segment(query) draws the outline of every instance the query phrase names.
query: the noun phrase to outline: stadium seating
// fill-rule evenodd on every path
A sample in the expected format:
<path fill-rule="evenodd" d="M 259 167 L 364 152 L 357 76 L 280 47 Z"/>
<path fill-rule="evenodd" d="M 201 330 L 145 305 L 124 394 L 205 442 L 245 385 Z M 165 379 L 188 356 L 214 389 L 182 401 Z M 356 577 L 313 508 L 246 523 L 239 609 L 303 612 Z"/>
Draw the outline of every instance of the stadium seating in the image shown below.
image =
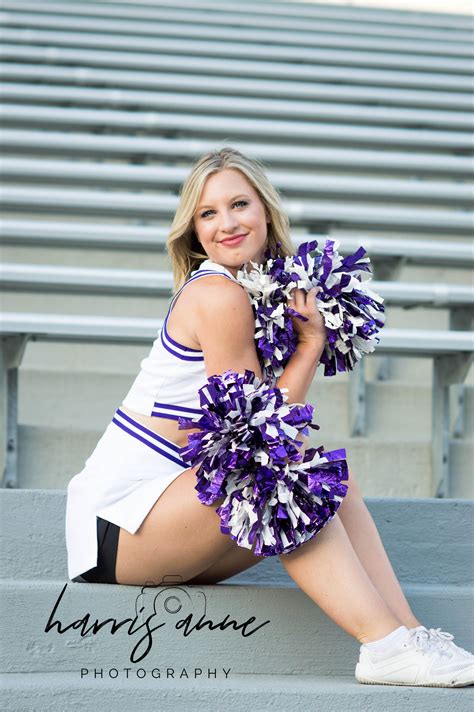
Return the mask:
<path fill-rule="evenodd" d="M 143 624 L 151 602 L 137 587 L 69 583 L 67 576 L 64 534 L 65 486 L 79 472 L 135 376 L 165 316 L 173 284 L 165 242 L 182 183 L 193 161 L 204 152 L 229 145 L 262 160 L 289 214 L 293 241 L 337 239 L 343 255 L 365 246 L 373 266 L 373 288 L 385 298 L 386 322 L 378 348 L 349 373 L 325 379 L 319 370 L 308 394 L 321 428 L 312 438 L 327 449 L 344 447 L 413 611 L 424 623 L 452 631 L 458 643 L 472 650 L 472 572 L 474 424 L 472 190 L 472 32 L 468 15 L 401 11 L 308 2 L 185 0 L 81 0 L 3 0 L 1 14 L 2 128 L 0 139 L 2 178 L 1 283 L 2 407 L 0 417 L 2 580 L 2 710 L 92 709 L 105 701 L 118 710 L 282 710 L 448 709 L 455 697 L 458 712 L 472 709 L 472 691 L 357 685 L 353 676 L 359 646 L 316 607 L 273 558 L 217 586 L 184 586 L 168 594 L 197 613 L 204 599 L 211 619 L 271 621 L 249 639 L 233 631 L 202 631 L 185 638 L 176 632 L 168 609 L 168 628 L 156 637 L 142 680 L 128 657 L 135 641 L 125 635 L 44 632 L 50 611 L 67 582 L 59 610 L 65 623 L 90 613 L 91 620 L 136 615 Z M 178 679 L 179 671 L 219 667 L 217 679 Z M 175 679 L 163 676 L 167 667 L 176 670 Z M 228 680 L 220 674 L 221 668 L 232 669 Z"/>

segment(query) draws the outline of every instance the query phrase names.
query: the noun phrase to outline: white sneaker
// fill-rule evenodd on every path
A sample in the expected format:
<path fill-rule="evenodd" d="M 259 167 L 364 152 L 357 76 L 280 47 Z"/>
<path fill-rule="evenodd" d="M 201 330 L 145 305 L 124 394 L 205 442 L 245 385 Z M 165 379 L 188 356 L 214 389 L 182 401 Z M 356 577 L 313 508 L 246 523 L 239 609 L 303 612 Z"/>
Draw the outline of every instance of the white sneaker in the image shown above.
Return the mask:
<path fill-rule="evenodd" d="M 474 663 L 474 655 L 461 647 L 455 644 L 453 640 L 454 636 L 451 634 L 441 630 L 441 628 L 434 629 L 432 628 L 428 629 L 424 626 L 419 626 L 414 629 L 417 630 L 422 630 L 427 632 L 433 642 L 436 643 L 440 647 L 447 650 L 450 649 L 461 658 L 467 659 Z"/>
<path fill-rule="evenodd" d="M 359 661 L 355 670 L 355 676 L 358 682 L 369 684 L 403 685 L 445 687 L 460 687 L 474 684 L 474 665 L 470 660 L 460 657 L 452 649 L 440 647 L 436 641 L 426 631 L 422 631 L 417 628 L 407 631 L 405 636 L 391 646 L 388 650 L 378 651 L 371 649 L 366 645 L 361 644 Z"/>

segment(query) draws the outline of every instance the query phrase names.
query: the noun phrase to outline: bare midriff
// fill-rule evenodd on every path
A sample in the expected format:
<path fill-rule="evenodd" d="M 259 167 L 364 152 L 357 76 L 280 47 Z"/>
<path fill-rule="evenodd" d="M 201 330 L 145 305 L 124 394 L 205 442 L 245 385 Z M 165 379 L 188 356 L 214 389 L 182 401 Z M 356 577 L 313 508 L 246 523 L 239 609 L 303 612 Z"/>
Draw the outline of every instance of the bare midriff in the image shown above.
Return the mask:
<path fill-rule="evenodd" d="M 199 428 L 180 430 L 178 421 L 159 417 L 143 415 L 121 405 L 120 409 L 124 412 L 149 429 L 180 447 L 184 447 L 187 443 L 188 435 L 193 432 L 199 432 Z"/>
<path fill-rule="evenodd" d="M 167 325 L 168 334 L 177 342 L 190 348 L 199 350 L 200 346 L 196 339 L 195 335 L 186 330 L 186 324 L 191 321 L 190 316 L 193 304 L 191 297 L 191 290 L 186 288 L 176 301 L 173 309 L 168 318 Z M 179 425 L 177 420 L 146 415 L 132 410 L 121 405 L 121 410 L 149 429 L 174 443 L 179 447 L 184 447 L 187 443 L 188 435 L 193 432 L 200 432 L 197 428 L 182 430 L 179 429 Z"/>

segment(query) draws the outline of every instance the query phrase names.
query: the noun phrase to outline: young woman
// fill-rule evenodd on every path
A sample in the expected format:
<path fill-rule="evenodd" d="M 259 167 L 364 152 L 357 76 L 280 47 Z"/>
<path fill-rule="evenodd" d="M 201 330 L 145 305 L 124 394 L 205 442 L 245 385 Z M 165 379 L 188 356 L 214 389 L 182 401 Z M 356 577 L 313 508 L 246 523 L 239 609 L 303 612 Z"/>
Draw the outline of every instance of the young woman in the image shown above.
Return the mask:
<path fill-rule="evenodd" d="M 229 147 L 200 157 L 183 186 L 168 242 L 176 289 L 162 329 L 132 386 L 83 469 L 68 484 L 66 526 L 69 577 L 75 581 L 142 585 L 151 581 L 160 584 L 169 573 L 178 574 L 189 584 L 215 584 L 256 565 L 263 558 L 240 546 L 220 531 L 220 520 L 216 510 L 223 500 L 204 506 L 195 491 L 197 468 L 189 468 L 180 456 L 191 430 L 179 430 L 177 417 L 199 415 L 198 391 L 210 376 L 230 369 L 242 374 L 247 368 L 263 378 L 254 340 L 254 315 L 247 295 L 235 278 L 240 267 L 249 261 L 261 262 L 266 248 L 280 243 L 283 255 L 293 254 L 288 220 L 281 207 L 279 195 L 266 176 L 260 163 Z M 314 602 L 341 627 L 362 644 L 355 677 L 361 682 L 392 684 L 459 686 L 473 684 L 472 656 L 454 644 L 447 634 L 423 627 L 412 612 L 389 561 L 372 518 L 362 498 L 355 476 L 351 471 L 346 496 L 332 519 L 311 539 L 279 558 L 289 575 Z M 299 343 L 276 385 L 288 389 L 288 403 L 304 403 L 325 344 L 325 326 L 312 295 L 296 289 L 289 304 L 308 319 L 304 322 L 293 319 Z"/>

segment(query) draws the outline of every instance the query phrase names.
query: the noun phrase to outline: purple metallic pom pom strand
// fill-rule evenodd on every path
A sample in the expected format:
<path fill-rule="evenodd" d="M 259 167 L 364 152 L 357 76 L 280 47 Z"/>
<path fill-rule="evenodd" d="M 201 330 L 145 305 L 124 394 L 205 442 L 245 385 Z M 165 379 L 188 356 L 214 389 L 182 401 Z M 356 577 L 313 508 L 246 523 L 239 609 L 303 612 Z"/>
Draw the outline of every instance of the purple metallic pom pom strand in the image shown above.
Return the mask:
<path fill-rule="evenodd" d="M 279 242 L 274 254 L 267 250 L 263 264 L 249 263 L 237 273 L 237 279 L 248 293 L 255 315 L 255 338 L 264 376 L 268 380 L 274 379 L 282 373 L 289 359 L 296 349 L 298 339 L 291 317 L 304 318 L 288 306 L 288 299 L 295 288 L 305 289 L 308 293 L 314 286 L 322 288 L 316 297 L 316 304 L 324 318 L 327 336 L 326 345 L 319 361 L 324 364 L 324 376 L 333 376 L 338 371 L 351 371 L 364 354 L 372 352 L 380 340 L 378 334 L 385 322 L 385 311 L 382 297 L 368 288 L 366 284 L 372 276 L 369 259 L 362 245 L 354 254 L 342 258 L 338 253 L 339 241 L 327 239 L 321 253 L 316 240 L 300 244 L 296 255 L 284 257 L 278 254 Z"/>
<path fill-rule="evenodd" d="M 299 434 L 308 435 L 309 428 L 320 429 L 312 420 L 314 408 L 309 404 L 288 404 L 284 391 L 260 379 L 249 369 L 243 375 L 230 370 L 221 375 L 211 376 L 199 392 L 202 415 L 195 419 L 179 418 L 179 429 L 200 429 L 188 436 L 188 444 L 181 452 L 181 457 L 193 467 L 198 465 L 196 490 L 201 503 L 210 504 L 222 497 L 225 501 L 216 509 L 221 521 L 221 531 L 231 537 L 240 546 L 250 549 L 255 544 L 254 554 L 262 556 L 270 556 L 289 552 L 315 535 L 334 515 L 347 491 L 347 485 L 341 482 L 348 479 L 348 469 L 344 449 L 324 452 L 322 447 L 301 452 L 302 443 L 297 438 Z"/>

